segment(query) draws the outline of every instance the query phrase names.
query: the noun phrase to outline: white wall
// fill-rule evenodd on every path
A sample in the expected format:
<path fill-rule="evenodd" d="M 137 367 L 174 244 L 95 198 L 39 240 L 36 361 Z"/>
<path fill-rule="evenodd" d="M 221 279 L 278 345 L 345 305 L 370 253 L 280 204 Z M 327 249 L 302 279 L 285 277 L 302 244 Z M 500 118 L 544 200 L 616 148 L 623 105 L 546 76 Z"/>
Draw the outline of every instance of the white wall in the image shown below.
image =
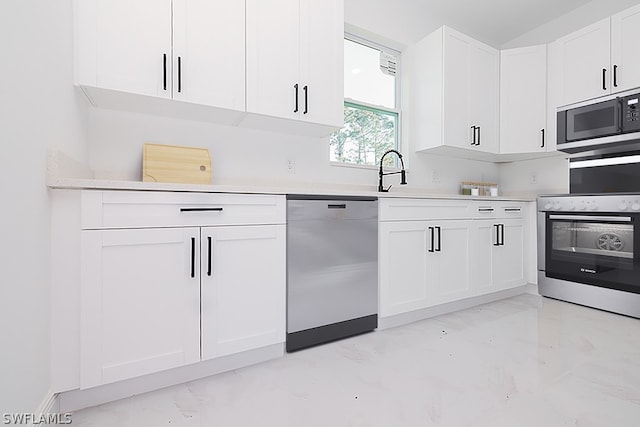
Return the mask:
<path fill-rule="evenodd" d="M 60 148 L 80 159 L 84 156 L 85 124 L 86 107 L 72 86 L 72 0 L 55 1 L 43 0 L 9 0 L 4 2 L 0 20 L 0 50 L 3 56 L 0 77 L 2 92 L 0 99 L 0 148 L 2 163 L 0 185 L 1 206 L 0 217 L 2 230 L 0 244 L 1 265 L 0 272 L 0 336 L 2 340 L 0 355 L 0 412 L 34 412 L 47 396 L 50 384 L 49 348 L 50 334 L 49 328 L 50 304 L 49 277 L 49 198 L 45 180 L 47 147 Z"/>

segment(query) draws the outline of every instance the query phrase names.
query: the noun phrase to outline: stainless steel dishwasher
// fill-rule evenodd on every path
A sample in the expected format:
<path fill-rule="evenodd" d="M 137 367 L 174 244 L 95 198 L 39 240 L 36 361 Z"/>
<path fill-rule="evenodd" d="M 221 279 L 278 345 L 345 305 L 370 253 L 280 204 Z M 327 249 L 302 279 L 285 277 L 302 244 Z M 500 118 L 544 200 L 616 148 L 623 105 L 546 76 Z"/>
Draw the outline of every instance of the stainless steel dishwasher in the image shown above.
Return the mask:
<path fill-rule="evenodd" d="M 306 195 L 288 195 L 287 200 L 287 331 L 286 350 L 292 351 L 373 330 L 377 327 L 378 289 L 378 205 L 376 197 L 341 197 Z"/>

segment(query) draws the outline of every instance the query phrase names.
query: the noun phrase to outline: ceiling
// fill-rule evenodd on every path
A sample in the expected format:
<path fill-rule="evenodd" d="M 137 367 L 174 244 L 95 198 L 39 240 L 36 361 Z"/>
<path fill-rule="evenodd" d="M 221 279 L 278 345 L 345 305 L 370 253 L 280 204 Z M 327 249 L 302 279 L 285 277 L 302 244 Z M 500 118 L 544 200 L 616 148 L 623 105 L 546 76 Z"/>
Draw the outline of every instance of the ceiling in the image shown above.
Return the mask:
<path fill-rule="evenodd" d="M 499 47 L 523 34 L 575 9 L 590 3 L 593 0 L 345 0 L 345 22 L 370 31 L 374 26 L 378 34 L 406 45 L 417 41 L 442 25 L 447 25 L 495 47 Z"/>

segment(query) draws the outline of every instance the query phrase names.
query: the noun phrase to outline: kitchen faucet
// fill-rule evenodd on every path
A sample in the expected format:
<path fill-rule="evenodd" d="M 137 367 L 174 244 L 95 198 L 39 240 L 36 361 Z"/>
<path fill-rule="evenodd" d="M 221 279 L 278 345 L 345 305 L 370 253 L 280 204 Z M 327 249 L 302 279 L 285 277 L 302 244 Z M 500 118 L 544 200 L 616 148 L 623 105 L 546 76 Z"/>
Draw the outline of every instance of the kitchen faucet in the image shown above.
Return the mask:
<path fill-rule="evenodd" d="M 406 174 L 404 166 L 403 157 L 401 153 L 396 150 L 392 149 L 387 151 L 382 155 L 380 160 L 379 179 L 378 192 L 388 192 L 392 185 L 385 189 L 383 185 L 383 176 L 387 175 L 391 175 L 401 173 L 401 180 L 400 185 L 407 185 L 406 178 Z M 392 172 L 384 173 L 383 170 L 383 161 L 386 155 L 391 153 L 395 153 L 400 160 L 401 164 L 401 170 L 396 172 Z"/>

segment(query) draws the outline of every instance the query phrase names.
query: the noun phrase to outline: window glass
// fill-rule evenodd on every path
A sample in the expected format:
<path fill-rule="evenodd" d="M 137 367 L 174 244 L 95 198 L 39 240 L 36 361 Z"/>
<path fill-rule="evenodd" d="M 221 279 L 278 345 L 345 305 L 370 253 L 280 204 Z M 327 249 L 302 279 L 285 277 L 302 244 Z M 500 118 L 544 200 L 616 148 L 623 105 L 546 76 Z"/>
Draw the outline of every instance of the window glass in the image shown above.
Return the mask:
<path fill-rule="evenodd" d="M 348 164 L 367 165 L 377 165 L 382 154 L 390 149 L 399 149 L 399 119 L 400 113 L 397 107 L 399 105 L 397 89 L 399 76 L 383 71 L 383 67 L 396 69 L 399 58 L 399 53 L 362 40 L 355 41 L 345 38 L 345 88 L 344 127 L 330 136 L 330 161 Z M 386 166 L 396 166 L 396 156 L 388 156 L 385 160 Z M 392 63 L 384 62 L 384 55 L 393 58 Z"/>

